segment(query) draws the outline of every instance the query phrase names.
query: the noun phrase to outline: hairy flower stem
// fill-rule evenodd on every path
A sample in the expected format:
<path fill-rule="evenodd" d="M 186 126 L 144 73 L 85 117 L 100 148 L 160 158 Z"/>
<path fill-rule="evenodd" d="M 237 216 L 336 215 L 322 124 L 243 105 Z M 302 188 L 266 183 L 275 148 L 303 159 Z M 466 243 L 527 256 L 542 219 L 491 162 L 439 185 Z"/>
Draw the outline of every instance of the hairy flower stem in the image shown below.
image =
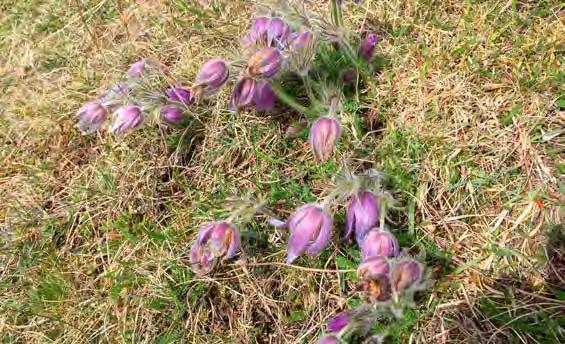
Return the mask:
<path fill-rule="evenodd" d="M 332 0 L 330 1 L 331 13 L 331 17 L 334 24 L 340 28 L 344 26 L 343 21 L 342 9 L 339 3 L 341 1 L 337 0 Z"/>

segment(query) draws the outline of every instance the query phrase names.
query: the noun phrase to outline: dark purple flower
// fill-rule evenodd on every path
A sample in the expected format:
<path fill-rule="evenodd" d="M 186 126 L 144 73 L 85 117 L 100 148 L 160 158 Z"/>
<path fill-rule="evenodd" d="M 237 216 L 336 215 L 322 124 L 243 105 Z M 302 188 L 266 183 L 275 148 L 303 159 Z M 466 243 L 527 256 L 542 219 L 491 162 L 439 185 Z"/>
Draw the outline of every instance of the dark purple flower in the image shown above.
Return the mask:
<path fill-rule="evenodd" d="M 194 102 L 194 98 L 190 90 L 182 87 L 183 86 L 176 85 L 178 86 L 173 86 L 166 90 L 166 96 L 167 96 L 169 100 L 181 103 L 185 105 L 189 105 L 193 103 Z"/>
<path fill-rule="evenodd" d="M 286 223 L 290 231 L 290 236 L 287 254 L 287 263 L 291 264 L 294 260 L 305 252 L 312 256 L 319 254 L 328 244 L 331 236 L 333 223 L 331 217 L 321 206 L 314 204 L 308 204 L 297 209 L 289 218 Z"/>
<path fill-rule="evenodd" d="M 241 243 L 239 231 L 231 222 L 221 221 L 202 226 L 199 231 L 197 238 L 190 252 L 190 261 L 192 270 L 199 274 L 205 274 L 210 271 L 214 263 L 221 259 L 229 259 L 234 257 L 241 247 Z"/>
<path fill-rule="evenodd" d="M 165 105 L 161 110 L 161 118 L 167 122 L 173 124 L 178 124 L 182 123 L 184 119 L 184 115 L 182 110 L 178 107 L 173 105 Z"/>
<path fill-rule="evenodd" d="M 249 60 L 247 65 L 248 67 L 248 72 L 251 76 L 267 78 L 272 76 L 276 74 L 280 69 L 282 65 L 283 59 L 282 55 L 278 49 L 268 47 L 260 50 L 255 53 Z"/>
<path fill-rule="evenodd" d="M 327 161 L 332 152 L 334 147 L 338 140 L 341 134 L 341 128 L 339 122 L 334 117 L 323 116 L 316 120 L 311 127 L 309 137 L 310 144 L 316 158 L 320 161 Z"/>
<path fill-rule="evenodd" d="M 106 108 L 99 102 L 91 102 L 81 107 L 77 112 L 77 116 L 79 120 L 77 126 L 80 131 L 85 134 L 90 134 L 100 129 L 103 124 L 106 120 L 108 116 L 108 112 Z"/>
<path fill-rule="evenodd" d="M 200 88 L 204 95 L 209 95 L 214 93 L 218 91 L 220 87 L 224 85 L 227 81 L 229 76 L 229 69 L 227 65 L 223 60 L 217 59 L 210 59 L 203 65 L 198 74 L 195 81 L 195 87 Z"/>
<path fill-rule="evenodd" d="M 145 59 L 141 59 L 131 65 L 126 74 L 129 77 L 142 77 L 146 67 L 146 63 Z"/>
<path fill-rule="evenodd" d="M 252 105 L 254 100 L 256 96 L 257 88 L 257 83 L 253 78 L 244 77 L 237 82 L 232 92 L 230 103 L 230 107 L 234 109 L 241 109 Z"/>
<path fill-rule="evenodd" d="M 360 240 L 360 247 L 362 259 L 364 261 L 377 256 L 390 257 L 397 257 L 400 252 L 400 248 L 394 235 L 387 231 L 376 228 L 373 228 L 366 233 Z"/>
<path fill-rule="evenodd" d="M 408 259 L 398 262 L 393 268 L 391 282 L 393 290 L 399 293 L 404 291 L 421 282 L 423 275 L 423 271 L 424 269 L 422 264 L 412 259 Z"/>
<path fill-rule="evenodd" d="M 351 197 L 347 208 L 345 230 L 345 240 L 349 240 L 354 232 L 359 244 L 360 240 L 369 230 L 377 225 L 379 221 L 379 204 L 374 194 L 367 191 L 357 193 Z"/>
<path fill-rule="evenodd" d="M 345 313 L 340 313 L 330 319 L 327 326 L 327 331 L 330 333 L 337 333 L 350 324 L 351 320 L 349 316 Z"/>
<path fill-rule="evenodd" d="M 142 123 L 143 119 L 143 114 L 141 108 L 135 105 L 128 105 L 118 109 L 114 114 L 113 120 L 108 130 L 112 133 L 117 135 L 125 133 L 138 127 Z"/>
<path fill-rule="evenodd" d="M 255 94 L 255 98 L 254 100 L 257 111 L 270 111 L 274 108 L 276 100 L 276 95 L 267 82 L 262 81 L 257 83 L 257 89 Z"/>
<path fill-rule="evenodd" d="M 370 34 L 366 36 L 366 37 L 361 43 L 359 49 L 359 53 L 362 58 L 367 61 L 370 61 L 373 57 L 375 52 L 375 48 L 377 41 L 377 36 L 374 34 Z"/>
<path fill-rule="evenodd" d="M 318 341 L 318 344 L 339 344 L 342 342 L 336 336 L 332 335 L 327 335 L 323 337 Z"/>

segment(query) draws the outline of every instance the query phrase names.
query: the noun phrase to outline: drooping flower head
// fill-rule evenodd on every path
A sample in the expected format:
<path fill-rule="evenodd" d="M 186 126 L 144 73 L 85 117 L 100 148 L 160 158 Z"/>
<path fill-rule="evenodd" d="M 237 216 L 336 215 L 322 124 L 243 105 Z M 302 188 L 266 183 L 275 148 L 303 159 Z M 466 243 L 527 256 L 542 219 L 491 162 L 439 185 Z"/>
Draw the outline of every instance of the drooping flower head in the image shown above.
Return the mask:
<path fill-rule="evenodd" d="M 369 61 L 373 58 L 377 41 L 377 37 L 376 35 L 371 33 L 372 34 L 367 35 L 365 39 L 361 42 L 359 49 L 359 54 L 364 60 Z"/>
<path fill-rule="evenodd" d="M 270 21 L 270 18 L 266 17 L 257 17 L 254 21 L 250 30 L 249 34 L 244 37 L 243 42 L 245 44 L 249 44 L 254 43 L 260 40 L 266 41 L 266 33 L 268 29 Z"/>
<path fill-rule="evenodd" d="M 281 18 L 276 17 L 271 19 L 267 31 L 267 42 L 268 46 L 275 47 L 282 47 L 284 46 L 289 35 L 291 30 L 288 24 Z"/>
<path fill-rule="evenodd" d="M 106 120 L 108 116 L 108 112 L 104 106 L 99 102 L 91 102 L 81 107 L 77 112 L 77 116 L 79 120 L 77 126 L 80 131 L 85 134 L 90 134 L 95 132 L 100 129 Z"/>
<path fill-rule="evenodd" d="M 341 135 L 341 127 L 337 119 L 327 116 L 322 116 L 315 121 L 312 125 L 309 136 L 309 141 L 315 156 L 320 161 L 327 161 L 333 150 L 333 149 Z"/>
<path fill-rule="evenodd" d="M 362 258 L 363 261 L 371 258 L 380 256 L 387 257 L 397 257 L 400 252 L 400 248 L 396 239 L 393 234 L 385 230 L 374 228 L 366 233 L 360 240 L 359 244 Z"/>
<path fill-rule="evenodd" d="M 232 223 L 224 221 L 203 225 L 199 231 L 196 241 L 194 243 L 190 253 L 190 261 L 192 270 L 199 274 L 206 274 L 212 269 L 214 264 L 220 260 L 233 258 L 241 248 L 241 243 L 239 231 Z"/>
<path fill-rule="evenodd" d="M 390 265 L 387 259 L 381 256 L 376 256 L 363 261 L 358 268 L 357 273 L 360 280 L 360 287 L 362 291 L 366 292 L 369 298 L 379 301 L 385 301 L 389 300 L 391 296 L 390 283 Z"/>
<path fill-rule="evenodd" d="M 179 85 L 175 85 L 177 86 L 173 86 L 166 90 L 166 95 L 169 100 L 181 103 L 188 106 L 189 105 L 193 103 L 195 99 L 190 90 Z"/>
<path fill-rule="evenodd" d="M 368 191 L 362 191 L 352 196 L 349 201 L 346 214 L 345 240 L 348 240 L 354 233 L 358 242 L 358 244 L 360 240 L 369 230 L 377 225 L 379 221 L 379 204 L 377 199 L 374 194 Z"/>
<path fill-rule="evenodd" d="M 326 247 L 330 240 L 333 224 L 331 216 L 320 206 L 316 204 L 309 204 L 301 207 L 292 214 L 284 225 L 288 227 L 290 231 L 290 235 L 287 253 L 287 263 L 291 264 L 294 260 L 305 252 L 312 256 L 316 256 Z"/>
<path fill-rule="evenodd" d="M 244 37 L 243 42 L 246 45 L 253 45 L 267 47 L 273 47 L 280 48 L 284 47 L 291 31 L 290 27 L 283 19 L 276 17 L 272 18 L 264 17 L 260 17 L 255 19 L 248 34 Z"/>
<path fill-rule="evenodd" d="M 183 122 L 184 118 L 183 110 L 176 106 L 172 105 L 165 105 L 161 110 L 160 115 L 161 113 L 161 118 L 165 121 L 171 124 L 179 124 Z"/>
<path fill-rule="evenodd" d="M 247 70 L 249 74 L 254 77 L 269 78 L 276 74 L 280 69 L 282 65 L 283 59 L 281 52 L 277 49 L 269 47 L 260 50 L 255 53 L 249 60 L 247 66 L 248 66 Z"/>
<path fill-rule="evenodd" d="M 400 293 L 420 283 L 423 277 L 424 268 L 422 264 L 417 261 L 411 259 L 407 259 L 397 263 L 393 268 L 391 282 L 392 288 L 396 293 Z"/>
<path fill-rule="evenodd" d="M 237 82 L 233 89 L 230 101 L 230 107 L 233 109 L 242 109 L 246 107 L 251 106 L 256 97 L 257 87 L 257 82 L 253 79 L 248 77 L 244 77 Z"/>
<path fill-rule="evenodd" d="M 255 102 L 256 111 L 270 111 L 274 109 L 276 101 L 276 95 L 272 89 L 266 81 L 258 81 L 257 86 L 254 102 Z"/>
<path fill-rule="evenodd" d="M 229 69 L 227 64 L 222 59 L 209 59 L 202 67 L 197 75 L 193 89 L 198 95 L 202 94 L 206 96 L 210 95 L 216 92 L 227 82 L 229 75 Z"/>
<path fill-rule="evenodd" d="M 112 133 L 118 135 L 123 134 L 136 128 L 140 126 L 143 121 L 143 115 L 142 111 L 140 107 L 135 105 L 128 105 L 118 109 L 114 114 L 112 122 L 108 130 Z"/>

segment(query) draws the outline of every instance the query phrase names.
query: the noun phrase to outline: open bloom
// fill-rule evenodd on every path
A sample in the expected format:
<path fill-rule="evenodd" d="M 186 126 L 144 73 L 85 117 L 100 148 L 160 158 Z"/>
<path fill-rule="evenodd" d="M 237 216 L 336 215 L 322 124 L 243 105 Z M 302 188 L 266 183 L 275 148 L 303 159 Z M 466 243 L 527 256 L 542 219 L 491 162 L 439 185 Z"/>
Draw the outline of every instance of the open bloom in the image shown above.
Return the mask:
<path fill-rule="evenodd" d="M 113 120 L 108 130 L 112 133 L 117 135 L 125 133 L 138 127 L 142 123 L 143 119 L 143 114 L 141 108 L 135 105 L 128 105 L 118 109 L 114 114 Z"/>
<path fill-rule="evenodd" d="M 274 75 L 280 70 L 282 63 L 283 59 L 282 55 L 279 50 L 274 48 L 269 47 L 260 50 L 255 53 L 249 60 L 247 65 L 248 67 L 248 72 L 251 76 L 258 77 L 268 78 Z"/>
<path fill-rule="evenodd" d="M 230 101 L 230 107 L 234 109 L 241 109 L 252 105 L 254 100 L 256 96 L 257 88 L 257 82 L 253 79 L 248 77 L 244 77 L 237 82 L 233 89 Z"/>
<path fill-rule="evenodd" d="M 291 264 L 294 260 L 305 252 L 312 256 L 319 254 L 329 243 L 332 231 L 333 224 L 331 216 L 320 206 L 316 204 L 309 204 L 303 206 L 296 210 L 282 226 L 287 226 L 290 231 L 290 235 L 287 253 L 287 263 Z"/>
<path fill-rule="evenodd" d="M 276 95 L 267 82 L 263 81 L 257 82 L 257 87 L 254 100 L 257 111 L 271 111 L 275 106 L 276 99 Z"/>
<path fill-rule="evenodd" d="M 173 124 L 179 124 L 183 121 L 184 117 L 182 109 L 181 109 L 176 106 L 172 105 L 165 105 L 161 110 L 161 118 L 167 122 Z"/>
<path fill-rule="evenodd" d="M 391 281 L 392 289 L 398 293 L 402 292 L 421 282 L 423 275 L 423 265 L 416 261 L 411 259 L 407 259 L 399 262 L 393 268 Z"/>
<path fill-rule="evenodd" d="M 349 239 L 354 232 L 358 242 L 360 244 L 360 240 L 369 230 L 377 225 L 379 221 L 379 204 L 374 194 L 368 191 L 363 191 L 356 194 L 351 197 L 347 208 L 345 229 L 345 240 Z"/>
<path fill-rule="evenodd" d="M 185 105 L 189 105 L 193 103 L 194 102 L 194 98 L 190 90 L 182 87 L 183 86 L 175 85 L 177 86 L 173 86 L 166 90 L 166 95 L 169 100 L 181 103 Z"/>
<path fill-rule="evenodd" d="M 199 231 L 196 241 L 194 243 L 190 253 L 190 261 L 192 270 L 199 274 L 203 274 L 208 273 L 219 259 L 229 259 L 234 257 L 241 248 L 241 243 L 239 231 L 234 225 L 226 221 L 220 221 L 202 226 Z"/>
<path fill-rule="evenodd" d="M 324 116 L 316 120 L 311 127 L 309 137 L 310 144 L 316 158 L 320 161 L 327 161 L 332 152 L 334 147 L 338 140 L 341 134 L 341 128 L 339 122 L 335 118 Z"/>
<path fill-rule="evenodd" d="M 375 52 L 375 48 L 377 41 L 377 36 L 374 34 L 370 34 L 366 36 L 366 37 L 361 43 L 359 49 L 359 54 L 364 60 L 369 61 L 373 58 Z"/>
<path fill-rule="evenodd" d="M 379 256 L 388 257 L 397 257 L 400 252 L 400 248 L 394 235 L 387 231 L 376 228 L 374 228 L 369 231 L 361 238 L 360 247 L 361 254 L 363 261 Z"/>
<path fill-rule="evenodd" d="M 77 116 L 79 120 L 77 126 L 80 131 L 85 134 L 90 134 L 100 129 L 103 124 L 106 120 L 108 116 L 108 112 L 102 104 L 98 102 L 91 102 L 81 107 L 77 112 Z"/>
<path fill-rule="evenodd" d="M 218 91 L 220 87 L 224 85 L 227 81 L 229 76 L 229 69 L 227 65 L 223 60 L 217 59 L 210 59 L 204 64 L 197 75 L 195 82 L 195 89 L 201 92 L 205 95 L 209 95 L 214 93 Z"/>

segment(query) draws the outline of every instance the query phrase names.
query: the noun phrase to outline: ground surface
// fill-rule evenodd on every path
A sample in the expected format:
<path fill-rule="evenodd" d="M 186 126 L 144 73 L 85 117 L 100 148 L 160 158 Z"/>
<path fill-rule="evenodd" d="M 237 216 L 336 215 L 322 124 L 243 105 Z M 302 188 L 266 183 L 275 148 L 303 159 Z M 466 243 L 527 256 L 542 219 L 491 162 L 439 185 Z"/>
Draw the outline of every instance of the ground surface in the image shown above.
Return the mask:
<path fill-rule="evenodd" d="M 189 84 L 201 62 L 212 56 L 236 56 L 240 37 L 249 23 L 250 5 L 245 1 L 212 1 L 202 6 L 179 1 L 1 1 L 0 6 L 0 191 L 1 240 L 0 267 L 0 336 L 3 342 L 85 342 L 308 343 L 322 332 L 327 317 L 360 301 L 348 275 L 314 270 L 356 267 L 355 248 L 333 244 L 319 259 L 298 261 L 306 270 L 283 266 L 286 239 L 258 218 L 243 231 L 248 256 L 246 263 L 226 266 L 211 278 L 192 275 L 186 256 L 198 224 L 220 217 L 226 197 L 246 194 L 250 189 L 267 196 L 282 217 L 302 202 L 315 200 L 325 189 L 343 157 L 356 148 L 355 165 L 372 166 L 392 177 L 389 187 L 400 203 L 390 219 L 403 245 L 418 253 L 426 252 L 434 284 L 402 322 L 390 328 L 392 342 L 555 343 L 564 339 L 564 234 L 560 214 L 563 198 L 565 103 L 563 91 L 564 10 L 558 1 L 365 1 L 361 7 L 348 7 L 347 22 L 361 32 L 374 31 L 380 35 L 379 51 L 391 64 L 366 87 L 370 110 L 363 110 L 361 131 L 356 130 L 355 113 L 345 113 L 345 134 L 331 163 L 315 165 L 304 138 L 285 140 L 286 121 L 249 113 L 234 114 L 226 110 L 225 94 L 209 112 L 204 137 L 189 145 L 176 130 L 148 127 L 119 141 L 103 133 L 85 138 L 74 127 L 73 113 L 84 103 L 115 82 L 131 62 L 147 56 L 163 60 L 179 79 Z"/>

